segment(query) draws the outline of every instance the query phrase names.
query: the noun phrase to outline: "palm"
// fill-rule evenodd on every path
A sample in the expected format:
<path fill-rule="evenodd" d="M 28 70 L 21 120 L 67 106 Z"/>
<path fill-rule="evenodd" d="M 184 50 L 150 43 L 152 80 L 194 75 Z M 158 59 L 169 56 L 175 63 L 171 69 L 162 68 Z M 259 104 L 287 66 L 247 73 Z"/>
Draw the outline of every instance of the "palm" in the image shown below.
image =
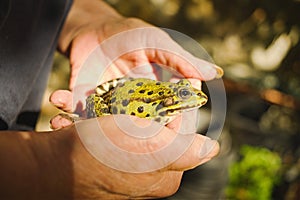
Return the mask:
<path fill-rule="evenodd" d="M 157 28 L 151 27 L 147 24 L 138 20 L 133 29 L 127 30 L 129 26 L 110 26 L 113 28 L 108 29 L 106 34 L 107 38 L 104 37 L 100 38 L 96 31 L 87 32 L 79 35 L 73 40 L 70 55 L 71 70 L 70 87 L 71 91 L 58 91 L 54 92 L 50 99 L 52 103 L 61 109 L 68 112 L 75 112 L 80 115 L 84 114 L 85 106 L 85 99 L 97 85 L 109 80 L 127 75 L 135 77 L 145 77 L 155 79 L 157 78 L 156 73 L 150 63 L 157 63 L 178 74 L 184 77 L 192 79 L 191 82 L 200 87 L 200 80 L 207 80 L 215 78 L 221 70 L 214 65 L 200 59 L 196 58 L 184 50 L 176 43 L 164 32 Z"/>

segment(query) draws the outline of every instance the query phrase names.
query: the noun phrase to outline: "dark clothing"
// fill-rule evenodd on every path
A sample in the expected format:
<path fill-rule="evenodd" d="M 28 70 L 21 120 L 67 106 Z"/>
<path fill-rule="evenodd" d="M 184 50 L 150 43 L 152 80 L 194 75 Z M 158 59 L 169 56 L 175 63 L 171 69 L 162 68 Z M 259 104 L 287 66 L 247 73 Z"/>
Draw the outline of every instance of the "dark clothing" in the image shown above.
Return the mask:
<path fill-rule="evenodd" d="M 42 98 L 47 82 L 49 73 L 52 65 L 53 55 L 57 45 L 57 40 L 65 18 L 71 5 L 72 0 L 1 0 L 0 5 L 0 99 L 0 129 L 8 129 L 29 130 L 34 128 L 39 112 Z"/>

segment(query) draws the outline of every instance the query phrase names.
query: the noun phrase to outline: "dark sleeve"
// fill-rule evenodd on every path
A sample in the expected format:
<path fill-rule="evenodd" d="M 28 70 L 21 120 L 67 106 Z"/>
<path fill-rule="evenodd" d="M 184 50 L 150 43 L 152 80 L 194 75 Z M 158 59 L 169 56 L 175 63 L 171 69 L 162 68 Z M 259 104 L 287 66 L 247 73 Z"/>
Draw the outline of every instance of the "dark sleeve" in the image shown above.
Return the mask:
<path fill-rule="evenodd" d="M 58 37 L 65 18 L 72 3 L 72 0 L 1 0 L 0 3 L 0 107 L 0 129 L 5 129 L 10 128 L 18 121 L 20 121 L 20 113 L 23 112 L 33 113 L 38 112 L 42 95 L 47 82 L 47 76 L 51 66 L 53 53 L 56 49 Z M 28 121 L 29 120 L 23 114 L 23 118 Z M 31 106 L 26 108 L 27 103 Z M 32 100 L 38 100 L 34 103 Z M 29 123 L 34 124 L 34 122 Z"/>

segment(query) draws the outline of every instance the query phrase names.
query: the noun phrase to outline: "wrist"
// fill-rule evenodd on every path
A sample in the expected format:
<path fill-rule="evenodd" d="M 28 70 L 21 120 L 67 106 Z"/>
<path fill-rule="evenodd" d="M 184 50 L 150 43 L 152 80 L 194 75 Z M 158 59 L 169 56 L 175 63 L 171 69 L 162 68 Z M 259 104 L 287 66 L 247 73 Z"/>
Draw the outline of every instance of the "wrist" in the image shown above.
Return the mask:
<path fill-rule="evenodd" d="M 1 133 L 0 142 L 1 151 L 0 156 L 2 161 L 0 174 L 2 181 L 0 185 L 4 192 L 0 194 L 0 197 L 13 198 L 19 199 L 23 196 L 34 199 L 52 198 L 54 199 L 62 196 L 66 197 L 72 197 L 72 186 L 73 182 L 72 167 L 70 158 L 73 148 L 73 141 L 70 134 L 66 135 L 60 132 L 41 133 L 12 131 L 6 131 Z"/>

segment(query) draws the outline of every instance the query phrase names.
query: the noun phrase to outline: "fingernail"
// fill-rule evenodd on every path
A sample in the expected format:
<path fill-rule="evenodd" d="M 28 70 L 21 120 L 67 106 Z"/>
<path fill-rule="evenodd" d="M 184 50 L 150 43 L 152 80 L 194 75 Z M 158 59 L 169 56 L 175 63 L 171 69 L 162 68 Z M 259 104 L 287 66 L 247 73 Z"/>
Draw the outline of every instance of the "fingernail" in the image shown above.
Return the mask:
<path fill-rule="evenodd" d="M 59 108 L 63 107 L 63 104 L 61 100 L 57 95 L 58 94 L 54 93 L 49 97 L 49 102 L 53 105 Z"/>
<path fill-rule="evenodd" d="M 224 73 L 222 68 L 216 65 L 212 64 L 207 66 L 207 70 L 203 71 L 206 73 L 202 75 L 204 76 L 202 77 L 206 77 L 206 79 L 217 79 L 222 77 Z"/>
<path fill-rule="evenodd" d="M 217 79 L 222 77 L 224 73 L 223 69 L 218 66 L 215 65 L 216 73 L 217 71 L 215 78 L 217 78 Z"/>
<path fill-rule="evenodd" d="M 53 105 L 59 108 L 63 107 L 63 104 L 59 102 L 54 102 Z"/>
<path fill-rule="evenodd" d="M 64 106 L 64 104 L 60 102 L 52 102 L 53 105 L 58 108 L 63 108 Z"/>
<path fill-rule="evenodd" d="M 214 149 L 216 147 L 217 143 L 215 140 L 207 139 L 206 139 L 204 144 L 203 144 L 199 154 L 199 158 L 202 159 L 203 159 L 209 155 Z"/>

